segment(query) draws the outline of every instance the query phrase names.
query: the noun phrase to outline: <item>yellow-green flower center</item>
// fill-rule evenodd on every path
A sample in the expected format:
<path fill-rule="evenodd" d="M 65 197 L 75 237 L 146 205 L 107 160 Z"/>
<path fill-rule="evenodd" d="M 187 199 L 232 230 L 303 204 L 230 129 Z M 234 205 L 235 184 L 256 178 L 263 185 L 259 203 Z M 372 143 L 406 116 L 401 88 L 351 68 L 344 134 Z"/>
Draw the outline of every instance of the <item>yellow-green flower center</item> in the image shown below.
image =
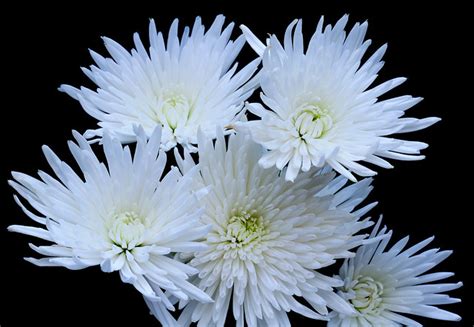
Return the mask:
<path fill-rule="evenodd" d="M 118 246 L 125 250 L 131 250 L 135 247 L 139 246 L 143 241 L 143 237 L 146 229 L 143 223 L 142 218 L 132 211 L 128 211 L 117 214 L 113 216 L 113 222 L 109 230 L 108 234 L 113 243 Z"/>
<path fill-rule="evenodd" d="M 193 106 L 188 98 L 183 95 L 179 93 L 170 92 L 162 97 L 161 105 L 155 113 L 154 119 L 158 122 L 164 125 L 168 126 L 174 131 L 176 128 L 185 124 L 191 114 Z"/>
<path fill-rule="evenodd" d="M 257 261 L 261 259 L 264 242 L 269 233 L 269 226 L 268 222 L 257 210 L 238 207 L 231 210 L 227 219 L 222 227 L 219 231 L 218 250 L 223 250 L 224 254 L 223 259 L 234 259 L 238 258 L 243 261 L 248 260 Z"/>
<path fill-rule="evenodd" d="M 319 138 L 323 136 L 333 125 L 333 121 L 330 115 L 329 116 L 329 111 L 319 104 L 305 104 L 298 109 L 292 118 L 292 122 L 298 133 L 300 137 L 304 139 L 313 138 Z"/>
<path fill-rule="evenodd" d="M 235 209 L 233 213 L 228 222 L 227 229 L 227 235 L 233 243 L 242 244 L 247 244 L 256 240 L 260 238 L 264 233 L 265 229 L 262 216 L 258 214 L 255 210 L 235 212 Z"/>
<path fill-rule="evenodd" d="M 355 309 L 362 313 L 375 313 L 380 309 L 380 305 L 383 299 L 382 297 L 384 288 L 382 283 L 378 282 L 371 277 L 365 276 L 358 277 L 355 286 L 351 289 L 354 291 L 355 297 L 350 300 L 353 305 Z"/>

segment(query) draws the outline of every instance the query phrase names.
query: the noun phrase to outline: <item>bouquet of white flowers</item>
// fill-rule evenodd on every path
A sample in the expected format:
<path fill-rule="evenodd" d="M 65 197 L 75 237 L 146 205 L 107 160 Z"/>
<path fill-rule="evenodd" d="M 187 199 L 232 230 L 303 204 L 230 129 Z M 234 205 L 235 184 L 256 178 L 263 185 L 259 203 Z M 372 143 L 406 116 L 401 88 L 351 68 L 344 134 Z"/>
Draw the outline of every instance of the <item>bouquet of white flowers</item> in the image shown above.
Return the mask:
<path fill-rule="evenodd" d="M 59 89 L 80 102 L 85 112 L 99 121 L 99 128 L 73 134 L 74 140 L 67 144 L 82 174 L 63 161 L 47 146 L 43 146 L 44 154 L 56 177 L 40 171 L 38 179 L 15 171 L 10 185 L 16 190 L 15 201 L 27 216 L 41 226 L 10 225 L 9 230 L 46 240 L 53 244 L 30 247 L 44 257 L 25 259 L 33 264 L 80 269 L 97 265 L 105 272 L 119 272 L 122 281 L 133 285 L 143 296 L 152 313 L 165 326 L 223 326 L 230 310 L 238 326 L 290 326 L 290 310 L 311 319 L 327 321 L 328 326 L 422 326 L 404 314 L 451 321 L 461 320 L 459 316 L 436 306 L 460 301 L 443 293 L 460 287 L 462 283 L 435 283 L 454 274 L 446 272 L 428 272 L 452 253 L 435 249 L 425 249 L 432 237 L 406 249 L 408 236 L 389 246 L 392 231 L 383 226 L 381 217 L 374 222 L 366 215 L 376 203 L 365 203 L 375 171 L 362 164 L 392 169 L 393 160 L 421 160 L 426 143 L 393 138 L 401 134 L 424 129 L 440 120 L 435 117 L 419 119 L 404 116 L 406 111 L 422 100 L 411 96 L 377 99 L 406 80 L 395 78 L 371 87 L 383 65 L 384 45 L 365 59 L 371 41 L 365 39 L 367 22 L 346 29 L 349 16 L 344 16 L 334 25 L 325 25 L 322 17 L 306 45 L 300 19 L 290 23 L 281 42 L 274 34 L 262 41 L 246 26 L 240 26 L 242 33 L 236 40 L 230 39 L 235 24 L 225 24 L 225 18 L 219 15 L 207 30 L 197 17 L 193 26 L 179 31 L 178 20 L 173 21 L 166 39 L 151 19 L 147 46 L 136 33 L 133 38 L 135 46 L 130 52 L 111 39 L 103 38 L 110 57 L 90 51 L 95 64 L 83 72 L 98 86 L 96 90 L 63 85 Z M 256 52 L 255 59 L 240 69 L 234 61 L 246 43 Z M 321 268 L 341 264 L 338 276 L 327 276 Z M 260 102 L 247 102 L 252 94 L 260 88 Z M 97 150 L 105 153 L 106 163 L 96 157 Z M 177 166 L 166 165 L 172 155 Z M 169 311 L 181 310 L 179 315 Z"/>

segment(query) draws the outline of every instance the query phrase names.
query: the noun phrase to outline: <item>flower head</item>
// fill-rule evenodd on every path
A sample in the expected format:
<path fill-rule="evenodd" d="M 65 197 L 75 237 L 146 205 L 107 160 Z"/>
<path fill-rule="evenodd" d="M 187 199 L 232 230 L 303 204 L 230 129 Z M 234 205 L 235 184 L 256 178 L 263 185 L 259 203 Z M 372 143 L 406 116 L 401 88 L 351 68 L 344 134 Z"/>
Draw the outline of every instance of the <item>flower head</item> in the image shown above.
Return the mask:
<path fill-rule="evenodd" d="M 364 64 L 362 60 L 371 40 L 364 41 L 367 23 L 357 23 L 347 35 L 344 29 L 349 18 L 345 16 L 333 28 L 330 24 L 323 29 L 323 18 L 319 23 L 305 52 L 301 20 L 292 22 L 286 30 L 283 46 L 274 35 L 267 40 L 267 47 L 262 43 L 244 26 L 243 30 L 251 46 L 263 57 L 263 67 L 259 77 L 263 93 L 261 99 L 270 110 L 258 103 L 250 104 L 247 109 L 262 119 L 244 123 L 250 130 L 254 140 L 268 149 L 259 162 L 265 168 L 275 166 L 281 169 L 287 165 L 286 179 L 293 181 L 301 170 L 306 172 L 313 166 L 320 167 L 328 165 L 351 180 L 355 181 L 353 173 L 363 176 L 370 176 L 376 173 L 357 162 L 363 161 L 387 168 L 393 167 L 384 158 L 404 160 L 417 160 L 425 158 L 418 153 L 428 145 L 421 142 L 398 140 L 388 135 L 410 132 L 426 128 L 440 119 L 434 117 L 421 119 L 402 117 L 406 111 L 422 99 L 404 96 L 378 101 L 380 96 L 404 82 L 406 78 L 396 78 L 369 89 L 383 65 L 381 60 L 386 48 L 384 44 Z"/>
<path fill-rule="evenodd" d="M 371 238 L 379 238 L 374 242 L 368 242 L 357 250 L 356 256 L 345 261 L 339 272 L 339 277 L 344 281 L 344 285 L 339 288 L 341 294 L 355 310 L 355 314 L 350 315 L 334 312 L 327 326 L 397 326 L 401 325 L 414 326 L 423 326 L 415 321 L 402 315 L 408 314 L 443 320 L 456 321 L 462 319 L 457 315 L 434 306 L 459 302 L 459 299 L 452 298 L 445 294 L 440 294 L 460 287 L 463 283 L 446 283 L 438 284 L 434 282 L 450 277 L 453 273 L 441 272 L 425 274 L 430 270 L 449 256 L 452 251 L 441 251 L 434 249 L 419 252 L 432 241 L 433 237 L 427 239 L 409 248 L 404 250 L 408 242 L 408 237 L 403 238 L 386 251 L 386 248 L 391 236 L 391 231 L 384 235 L 386 231 L 385 227 L 379 231 L 381 219 L 372 231 Z"/>
<path fill-rule="evenodd" d="M 25 258 L 30 262 L 39 266 L 61 266 L 71 269 L 80 269 L 99 264 L 103 272 L 118 271 L 123 282 L 130 283 L 145 296 L 146 300 L 156 304 L 156 313 L 161 321 L 168 321 L 172 318 L 165 308 L 173 310 L 169 295 L 185 300 L 192 298 L 204 301 L 210 301 L 209 297 L 190 283 L 188 277 L 199 272 L 194 268 L 174 259 L 171 255 L 181 252 L 194 252 L 202 250 L 205 245 L 198 242 L 207 232 L 207 227 L 198 223 L 202 212 L 198 207 L 197 198 L 190 191 L 196 170 L 190 170 L 184 177 L 175 167 L 161 179 L 166 162 L 166 154 L 159 152 L 161 128 L 157 128 L 147 143 L 143 129 L 137 130 L 137 145 L 133 159 L 128 147 L 123 148 L 119 141 L 104 134 L 103 144 L 108 166 L 98 160 L 87 141 L 78 133 L 74 133 L 77 144 L 70 142 L 69 147 L 84 175 L 84 179 L 78 176 L 69 165 L 63 162 L 47 147 L 42 149 L 58 180 L 40 170 L 39 180 L 21 173 L 13 173 L 14 180 L 9 183 L 40 215 L 36 215 L 24 206 L 15 195 L 15 200 L 27 215 L 43 227 L 12 225 L 8 230 L 36 237 L 55 244 L 47 246 L 30 246 L 46 258 Z M 168 291 L 166 296 L 161 289 Z"/>
<path fill-rule="evenodd" d="M 198 320 L 198 326 L 223 326 L 230 305 L 238 326 L 249 325 L 285 326 L 289 324 L 287 312 L 292 310 L 313 319 L 324 319 L 323 315 L 328 313 L 327 306 L 353 312 L 333 291 L 333 286 L 342 285 L 341 281 L 324 275 L 317 269 L 331 265 L 339 258 L 351 257 L 350 250 L 360 244 L 366 235 L 354 235 L 371 224 L 368 220 L 359 221 L 360 216 L 370 209 L 371 205 L 350 213 L 367 195 L 371 189 L 369 179 L 342 189 L 347 180 L 342 176 L 334 179 L 334 173 L 310 172 L 301 174 L 294 183 L 288 183 L 277 169 L 263 169 L 257 163 L 264 149 L 250 140 L 249 136 L 241 133 L 230 136 L 227 149 L 223 133 L 219 133 L 214 147 L 212 141 L 201 137 L 198 142 L 201 177 L 196 183 L 196 189 L 206 185 L 210 192 L 200 200 L 205 210 L 202 220 L 203 224 L 213 226 L 204 243 L 209 249 L 195 254 L 189 263 L 200 271 L 199 276 L 194 279 L 196 285 L 214 299 L 215 303 L 205 304 L 194 301 L 188 303 L 181 316 L 179 322 L 185 325 Z M 189 156 L 183 160 L 178 157 L 178 162 L 183 170 L 190 169 L 193 165 Z M 298 301 L 295 296 L 303 297 L 309 304 L 309 308 Z"/>
<path fill-rule="evenodd" d="M 245 101 L 253 91 L 254 83 L 244 85 L 256 70 L 259 60 L 255 60 L 237 73 L 237 64 L 232 65 L 245 42 L 243 35 L 234 41 L 230 40 L 233 22 L 222 31 L 225 19 L 222 15 L 217 17 L 211 27 L 206 31 L 198 17 L 191 30 L 186 27 L 180 41 L 178 37 L 178 19 L 171 26 L 166 44 L 161 32 L 157 33 L 155 24 L 152 19 L 149 26 L 150 49 L 148 53 L 138 35 L 134 35 L 135 49 L 129 52 L 111 39 L 104 38 L 105 45 L 113 58 L 105 58 L 91 50 L 91 55 L 97 65 L 83 71 L 98 87 L 96 92 L 84 87 L 79 89 L 66 85 L 61 86 L 61 89 L 80 102 L 87 113 L 99 120 L 99 129 L 86 132 L 87 138 L 101 137 L 105 129 L 123 142 L 135 141 L 133 126 L 137 124 L 141 125 L 149 136 L 157 125 L 163 126 L 162 146 L 166 151 L 179 143 L 191 150 L 197 141 L 197 131 L 199 127 L 211 138 L 215 138 L 216 127 L 223 128 L 237 120 Z"/>

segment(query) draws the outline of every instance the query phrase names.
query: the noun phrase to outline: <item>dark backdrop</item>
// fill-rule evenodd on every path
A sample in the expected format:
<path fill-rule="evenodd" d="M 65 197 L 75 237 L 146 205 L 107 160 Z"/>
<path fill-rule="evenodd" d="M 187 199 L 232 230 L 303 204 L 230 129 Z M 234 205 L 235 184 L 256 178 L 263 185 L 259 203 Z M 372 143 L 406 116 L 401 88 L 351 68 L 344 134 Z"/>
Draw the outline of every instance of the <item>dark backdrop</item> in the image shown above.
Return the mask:
<path fill-rule="evenodd" d="M 129 285 L 122 284 L 117 273 L 105 274 L 95 267 L 79 271 L 69 271 L 64 268 L 40 268 L 23 261 L 22 257 L 34 255 L 27 244 L 35 239 L 5 231 L 8 225 L 33 223 L 15 206 L 7 180 L 12 169 L 34 175 L 38 169 L 49 169 L 39 147 L 48 143 L 65 161 L 73 159 L 67 151 L 66 140 L 70 138 L 72 128 L 82 132 L 97 123 L 80 109 L 79 103 L 56 90 L 60 83 L 91 85 L 78 67 L 92 64 L 87 48 L 106 53 L 99 36 L 108 36 L 128 47 L 132 47 L 132 33 L 138 31 L 146 40 L 149 18 L 155 18 L 160 30 L 167 30 L 174 17 L 179 17 L 183 24 L 192 24 L 196 15 L 201 15 L 205 24 L 210 24 L 216 14 L 223 13 L 233 22 L 247 24 L 261 39 L 269 32 L 282 36 L 287 24 L 294 18 L 303 18 L 306 41 L 310 37 L 321 14 L 325 15 L 328 22 L 333 23 L 345 13 L 350 13 L 350 24 L 369 19 L 368 35 L 374 42 L 373 50 L 387 41 L 389 45 L 379 82 L 397 76 L 408 76 L 408 81 L 389 95 L 411 94 L 424 97 L 424 101 L 409 111 L 409 115 L 417 117 L 438 116 L 444 119 L 432 128 L 409 136 L 429 143 L 426 160 L 419 162 L 396 162 L 393 170 L 379 170 L 372 198 L 381 202 L 373 211 L 374 216 L 384 212 L 385 221 L 394 231 L 397 238 L 410 234 L 412 243 L 436 234 L 432 246 L 455 251 L 438 269 L 457 272 L 454 280 L 464 281 L 465 286 L 451 294 L 463 298 L 463 304 L 449 305 L 448 309 L 462 315 L 464 320 L 459 324 L 420 320 L 430 326 L 471 326 L 474 322 L 472 310 L 473 279 L 468 264 L 472 257 L 472 234 L 467 211 L 472 177 L 467 125 L 470 121 L 469 112 L 472 108 L 472 92 L 468 93 L 464 83 L 473 84 L 467 72 L 472 55 L 466 48 L 468 25 L 462 17 L 466 9 L 444 4 L 435 4 L 419 9 L 407 2 L 391 1 L 381 4 L 329 1 L 306 5 L 291 1 L 282 6 L 273 1 L 259 8 L 240 2 L 222 4 L 210 3 L 189 5 L 176 1 L 164 5 L 162 1 L 152 1 L 153 5 L 133 2 L 123 5 L 118 1 L 109 7 L 70 2 L 52 7 L 18 4 L 10 9 L 2 8 L 2 131 L 3 141 L 0 184 L 2 195 L 0 199 L 1 285 L 0 325 L 5 327 L 38 325 L 61 326 L 83 325 L 154 326 L 159 325 L 149 314 L 140 294 Z M 325 324 L 290 315 L 294 325 L 323 326 Z M 247 63 L 253 56 L 253 52 L 246 47 L 239 60 Z"/>

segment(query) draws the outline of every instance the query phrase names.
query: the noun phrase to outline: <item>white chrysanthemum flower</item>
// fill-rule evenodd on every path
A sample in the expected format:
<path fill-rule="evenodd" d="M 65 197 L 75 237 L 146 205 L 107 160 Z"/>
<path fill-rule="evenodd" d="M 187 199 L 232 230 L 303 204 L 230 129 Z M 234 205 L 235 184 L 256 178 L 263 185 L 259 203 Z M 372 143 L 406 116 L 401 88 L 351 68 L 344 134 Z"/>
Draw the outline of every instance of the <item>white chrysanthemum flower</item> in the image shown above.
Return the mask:
<path fill-rule="evenodd" d="M 255 83 L 245 84 L 257 69 L 259 58 L 236 73 L 238 65 L 233 63 L 246 41 L 242 35 L 234 41 L 229 40 L 234 24 L 230 24 L 222 31 L 225 17 L 220 14 L 206 33 L 201 18 L 197 18 L 191 30 L 186 26 L 180 41 L 178 34 L 178 19 L 171 25 L 166 44 L 161 32 L 157 33 L 154 21 L 150 21 L 149 30 L 150 47 L 148 53 L 138 35 L 134 35 L 135 49 L 130 53 L 117 43 L 110 39 L 104 37 L 105 45 L 112 58 L 105 58 L 91 50 L 91 54 L 97 66 L 82 70 L 98 87 L 96 92 L 84 87 L 79 89 L 66 85 L 59 88 L 75 99 L 79 100 L 86 112 L 98 120 L 101 128 L 85 132 L 86 138 L 101 137 L 105 129 L 125 143 L 135 141 L 133 126 L 137 124 L 143 126 L 147 135 L 151 134 L 156 125 L 163 125 L 162 146 L 166 151 L 178 143 L 192 150 L 197 142 L 197 132 L 199 127 L 211 138 L 215 138 L 216 127 L 223 128 L 237 120 L 242 110 L 243 103 L 252 93 Z"/>
<path fill-rule="evenodd" d="M 200 201 L 205 210 L 202 220 L 205 225 L 213 225 L 206 242 L 208 249 L 195 255 L 189 263 L 200 271 L 199 278 L 195 277 L 195 284 L 216 301 L 210 305 L 192 301 L 187 304 L 178 322 L 185 325 L 198 320 L 198 326 L 223 326 L 230 305 L 238 325 L 243 327 L 245 320 L 248 326 L 289 326 L 287 312 L 292 310 L 310 318 L 323 319 L 328 307 L 351 313 L 350 307 L 332 291 L 334 287 L 343 285 L 340 280 L 325 276 L 317 270 L 333 264 L 336 259 L 350 257 L 352 248 L 362 243 L 366 235 L 353 235 L 372 224 L 369 220 L 358 221 L 374 204 L 365 207 L 354 213 L 350 213 L 371 191 L 370 180 L 365 180 L 342 189 L 347 180 L 341 176 L 334 180 L 334 173 L 310 172 L 301 174 L 295 183 L 288 183 L 277 169 L 263 169 L 257 163 L 264 149 L 242 133 L 230 136 L 227 149 L 223 133 L 219 133 L 214 147 L 212 141 L 203 137 L 199 139 L 199 163 L 202 178 L 196 187 L 208 186 L 210 192 Z M 182 170 L 190 169 L 194 164 L 188 155 L 186 160 L 176 159 Z M 301 304 L 295 297 L 301 297 L 309 303 L 310 307 Z"/>
<path fill-rule="evenodd" d="M 407 109 L 419 102 L 420 98 L 404 96 L 378 101 L 378 97 L 404 82 L 406 78 L 396 78 L 369 89 L 383 65 L 381 59 L 386 49 L 385 45 L 380 48 L 363 64 L 362 59 L 371 41 L 363 41 L 368 23 L 356 24 L 346 37 L 344 29 L 349 18 L 345 16 L 332 28 L 330 24 L 323 29 L 322 18 L 305 52 L 301 21 L 294 21 L 286 30 L 283 47 L 274 35 L 267 40 L 267 48 L 244 26 L 243 30 L 250 44 L 263 58 L 263 67 L 261 73 L 262 102 L 272 110 L 265 109 L 261 104 L 255 103 L 248 106 L 249 110 L 262 119 L 245 123 L 255 140 L 270 150 L 258 162 L 264 167 L 277 166 L 280 170 L 287 165 L 286 179 L 293 181 L 300 171 L 308 171 L 312 166 L 321 167 L 327 164 L 351 180 L 356 181 L 352 172 L 361 176 L 370 176 L 376 173 L 357 162 L 364 161 L 386 168 L 393 166 L 382 158 L 405 160 L 417 160 L 425 158 L 418 153 L 428 145 L 421 142 L 394 139 L 389 135 L 415 131 L 428 127 L 440 119 L 435 117 L 420 119 L 402 117 Z"/>
<path fill-rule="evenodd" d="M 188 281 L 188 277 L 199 271 L 172 258 L 173 253 L 201 251 L 206 245 L 198 241 L 207 234 L 208 228 L 198 222 L 201 215 L 197 197 L 190 192 L 197 169 L 182 176 L 175 167 L 160 180 L 166 163 L 166 153 L 159 152 L 161 128 L 157 127 L 148 143 L 143 129 L 137 129 L 137 145 L 133 159 L 128 147 L 123 148 L 119 141 L 104 133 L 103 144 L 108 166 L 98 160 L 86 140 L 78 133 L 73 133 L 78 145 L 69 141 L 69 147 L 84 176 L 84 180 L 75 173 L 70 166 L 60 160 L 47 146 L 43 147 L 44 153 L 58 180 L 40 170 L 40 180 L 21 173 L 12 173 L 14 180 L 9 183 L 41 216 L 36 215 L 24 206 L 15 195 L 15 200 L 29 217 L 45 227 L 37 227 L 13 225 L 8 230 L 33 236 L 54 243 L 50 246 L 29 246 L 47 258 L 25 258 L 30 262 L 39 266 L 61 266 L 71 269 L 80 269 L 99 264 L 104 272 L 119 271 L 122 281 L 131 284 L 144 295 L 146 300 L 155 304 L 154 312 L 162 322 L 168 322 L 173 319 L 166 309 L 174 310 L 173 306 L 168 299 L 168 294 L 184 300 L 191 299 L 211 301 L 209 297 Z M 161 289 L 168 291 L 166 296 Z"/>
<path fill-rule="evenodd" d="M 459 288 L 463 283 L 433 283 L 449 277 L 454 273 L 445 272 L 425 273 L 447 258 L 453 251 L 441 251 L 433 249 L 418 253 L 432 241 L 433 237 L 427 239 L 409 248 L 404 250 L 408 242 L 408 237 L 403 238 L 389 249 L 385 250 L 392 234 L 390 230 L 384 238 L 386 227 L 379 231 L 380 220 L 372 231 L 371 238 L 378 237 L 379 241 L 369 242 L 358 249 L 355 257 L 345 261 L 339 272 L 339 276 L 344 282 L 344 286 L 340 288 L 340 295 L 346 298 L 348 302 L 355 310 L 356 314 L 350 315 L 333 312 L 327 326 L 416 326 L 421 327 L 422 325 L 401 314 L 408 314 L 443 320 L 456 321 L 462 319 L 457 315 L 434 306 L 459 302 L 460 300 L 441 293 Z"/>

